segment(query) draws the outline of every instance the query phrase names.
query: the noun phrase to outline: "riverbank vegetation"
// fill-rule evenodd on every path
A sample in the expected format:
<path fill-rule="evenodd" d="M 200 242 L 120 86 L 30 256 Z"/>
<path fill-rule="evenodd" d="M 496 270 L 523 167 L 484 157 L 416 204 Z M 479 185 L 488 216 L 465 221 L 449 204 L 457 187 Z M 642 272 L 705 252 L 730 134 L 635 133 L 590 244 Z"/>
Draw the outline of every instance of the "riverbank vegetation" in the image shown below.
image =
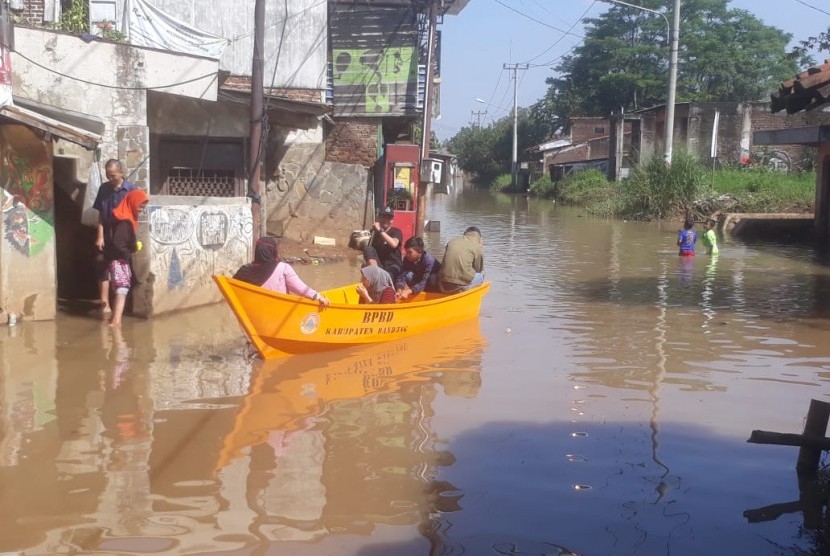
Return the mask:
<path fill-rule="evenodd" d="M 553 182 L 546 176 L 532 184 L 529 191 L 531 195 L 585 208 L 587 212 L 599 216 L 614 216 L 635 219 L 652 219 L 675 218 L 688 214 L 703 218 L 717 212 L 810 212 L 814 204 L 816 176 L 814 171 L 788 174 L 762 169 L 727 169 L 712 171 L 704 167 L 693 155 L 676 152 L 672 166 L 667 169 L 659 156 L 636 168 L 626 180 L 619 182 L 609 182 L 604 174 L 596 170 L 587 170 L 575 173 L 558 182 Z"/>
<path fill-rule="evenodd" d="M 542 151 L 533 147 L 554 139 L 572 139 L 567 130 L 571 118 L 626 113 L 665 104 L 668 66 L 667 31 L 663 18 L 617 4 L 594 18 L 585 18 L 585 39 L 568 54 L 557 59 L 553 77 L 547 78 L 548 92 L 531 107 L 518 109 L 518 162 L 538 163 Z M 546 177 L 531 186 L 531 194 L 585 207 L 592 213 L 644 219 L 671 218 L 684 211 L 706 214 L 719 210 L 749 212 L 797 212 L 810 210 L 814 204 L 815 172 L 782 174 L 759 169 L 726 169 L 713 172 L 687 154 L 676 153 L 671 168 L 665 169 L 660 158 L 639 165 L 623 183 L 609 183 L 601 173 L 586 171 L 554 184 Z M 747 11 L 731 8 L 728 0 L 709 0 L 684 3 L 684 37 L 677 83 L 677 102 L 744 102 L 765 98 L 783 81 L 814 62 L 809 53 L 830 51 L 830 31 L 789 48 L 791 36 L 762 22 Z M 507 108 L 491 103 L 497 100 L 495 92 L 488 109 L 505 116 L 497 119 L 487 114 L 474 125 L 462 129 L 444 145 L 458 157 L 460 167 L 474 177 L 478 186 L 504 190 L 510 180 L 513 123 Z"/>

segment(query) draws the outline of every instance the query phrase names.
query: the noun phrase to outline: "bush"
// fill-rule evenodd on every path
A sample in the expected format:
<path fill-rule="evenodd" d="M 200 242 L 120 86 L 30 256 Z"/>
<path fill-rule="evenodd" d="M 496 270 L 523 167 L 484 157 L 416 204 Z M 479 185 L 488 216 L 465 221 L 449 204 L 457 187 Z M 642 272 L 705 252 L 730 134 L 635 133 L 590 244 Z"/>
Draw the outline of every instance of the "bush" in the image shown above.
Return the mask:
<path fill-rule="evenodd" d="M 671 166 L 666 168 L 660 156 L 655 156 L 646 163 L 637 167 L 627 181 L 621 183 L 620 190 L 621 194 L 619 211 L 621 216 L 640 219 L 657 219 L 677 217 L 691 211 L 695 200 L 703 196 L 708 192 L 707 179 L 707 169 L 692 155 L 680 152 L 675 154 Z"/>
<path fill-rule="evenodd" d="M 549 175 L 546 174 L 530 185 L 529 193 L 533 196 L 548 199 L 555 199 L 558 195 L 558 183 L 552 181 Z"/>
<path fill-rule="evenodd" d="M 490 187 L 490 192 L 507 192 L 511 191 L 512 178 L 512 174 L 500 174 L 491 182 Z"/>

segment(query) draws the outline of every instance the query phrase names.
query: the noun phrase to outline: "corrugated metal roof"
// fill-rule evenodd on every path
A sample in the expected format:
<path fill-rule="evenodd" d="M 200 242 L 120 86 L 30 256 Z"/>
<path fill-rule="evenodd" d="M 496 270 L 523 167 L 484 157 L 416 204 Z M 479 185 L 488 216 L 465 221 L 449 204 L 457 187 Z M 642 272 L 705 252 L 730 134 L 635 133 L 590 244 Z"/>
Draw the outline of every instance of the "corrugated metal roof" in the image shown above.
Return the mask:
<path fill-rule="evenodd" d="M 80 145 L 88 149 L 94 149 L 102 140 L 102 136 L 57 120 L 19 106 L 7 105 L 0 108 L 0 116 L 8 119 L 52 134 L 60 138 Z"/>

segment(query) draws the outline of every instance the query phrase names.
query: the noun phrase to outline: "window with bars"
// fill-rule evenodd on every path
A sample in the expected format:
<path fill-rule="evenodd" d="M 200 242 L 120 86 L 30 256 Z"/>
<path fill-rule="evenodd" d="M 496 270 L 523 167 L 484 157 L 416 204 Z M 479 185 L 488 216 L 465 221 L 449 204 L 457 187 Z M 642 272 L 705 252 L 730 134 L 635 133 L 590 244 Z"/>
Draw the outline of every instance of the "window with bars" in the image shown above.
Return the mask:
<path fill-rule="evenodd" d="M 238 196 L 238 183 L 234 170 L 223 170 L 199 169 L 180 167 L 175 167 L 170 169 L 166 178 L 165 193 L 169 195 L 216 197 L 231 197 Z"/>

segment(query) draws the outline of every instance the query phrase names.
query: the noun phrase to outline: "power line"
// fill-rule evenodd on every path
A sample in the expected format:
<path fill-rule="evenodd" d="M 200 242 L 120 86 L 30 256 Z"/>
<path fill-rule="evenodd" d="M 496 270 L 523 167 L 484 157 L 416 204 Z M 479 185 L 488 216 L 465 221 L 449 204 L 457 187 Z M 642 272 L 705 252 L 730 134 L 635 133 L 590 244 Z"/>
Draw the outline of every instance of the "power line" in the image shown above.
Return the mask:
<path fill-rule="evenodd" d="M 494 0 L 495 2 L 512 11 L 522 16 L 531 20 L 540 25 L 547 27 L 565 34 L 573 35 L 573 36 L 584 39 L 585 37 L 562 29 L 539 20 L 512 7 L 506 4 L 500 0 Z"/>
<path fill-rule="evenodd" d="M 802 0 L 794 0 L 798 3 L 815 10 L 826 15 L 830 16 L 830 12 L 828 12 L 822 9 L 807 3 Z"/>
<path fill-rule="evenodd" d="M 66 74 L 38 63 L 18 51 L 13 51 L 19 56 L 34 65 L 42 69 L 60 76 L 90 85 L 111 89 L 123 90 L 144 91 L 170 88 L 191 83 L 208 78 L 217 79 L 217 73 L 215 72 L 202 75 L 194 78 L 179 82 L 165 85 L 138 87 L 132 87 L 111 85 L 89 81 L 84 79 Z"/>
<path fill-rule="evenodd" d="M 567 35 L 563 34 L 550 46 L 540 53 L 534 57 L 526 61 L 526 65 L 537 59 L 560 43 Z M 591 4 L 573 24 L 572 24 L 568 30 L 568 32 L 572 31 L 574 27 L 582 21 L 590 10 L 596 5 L 596 0 L 594 0 Z"/>

